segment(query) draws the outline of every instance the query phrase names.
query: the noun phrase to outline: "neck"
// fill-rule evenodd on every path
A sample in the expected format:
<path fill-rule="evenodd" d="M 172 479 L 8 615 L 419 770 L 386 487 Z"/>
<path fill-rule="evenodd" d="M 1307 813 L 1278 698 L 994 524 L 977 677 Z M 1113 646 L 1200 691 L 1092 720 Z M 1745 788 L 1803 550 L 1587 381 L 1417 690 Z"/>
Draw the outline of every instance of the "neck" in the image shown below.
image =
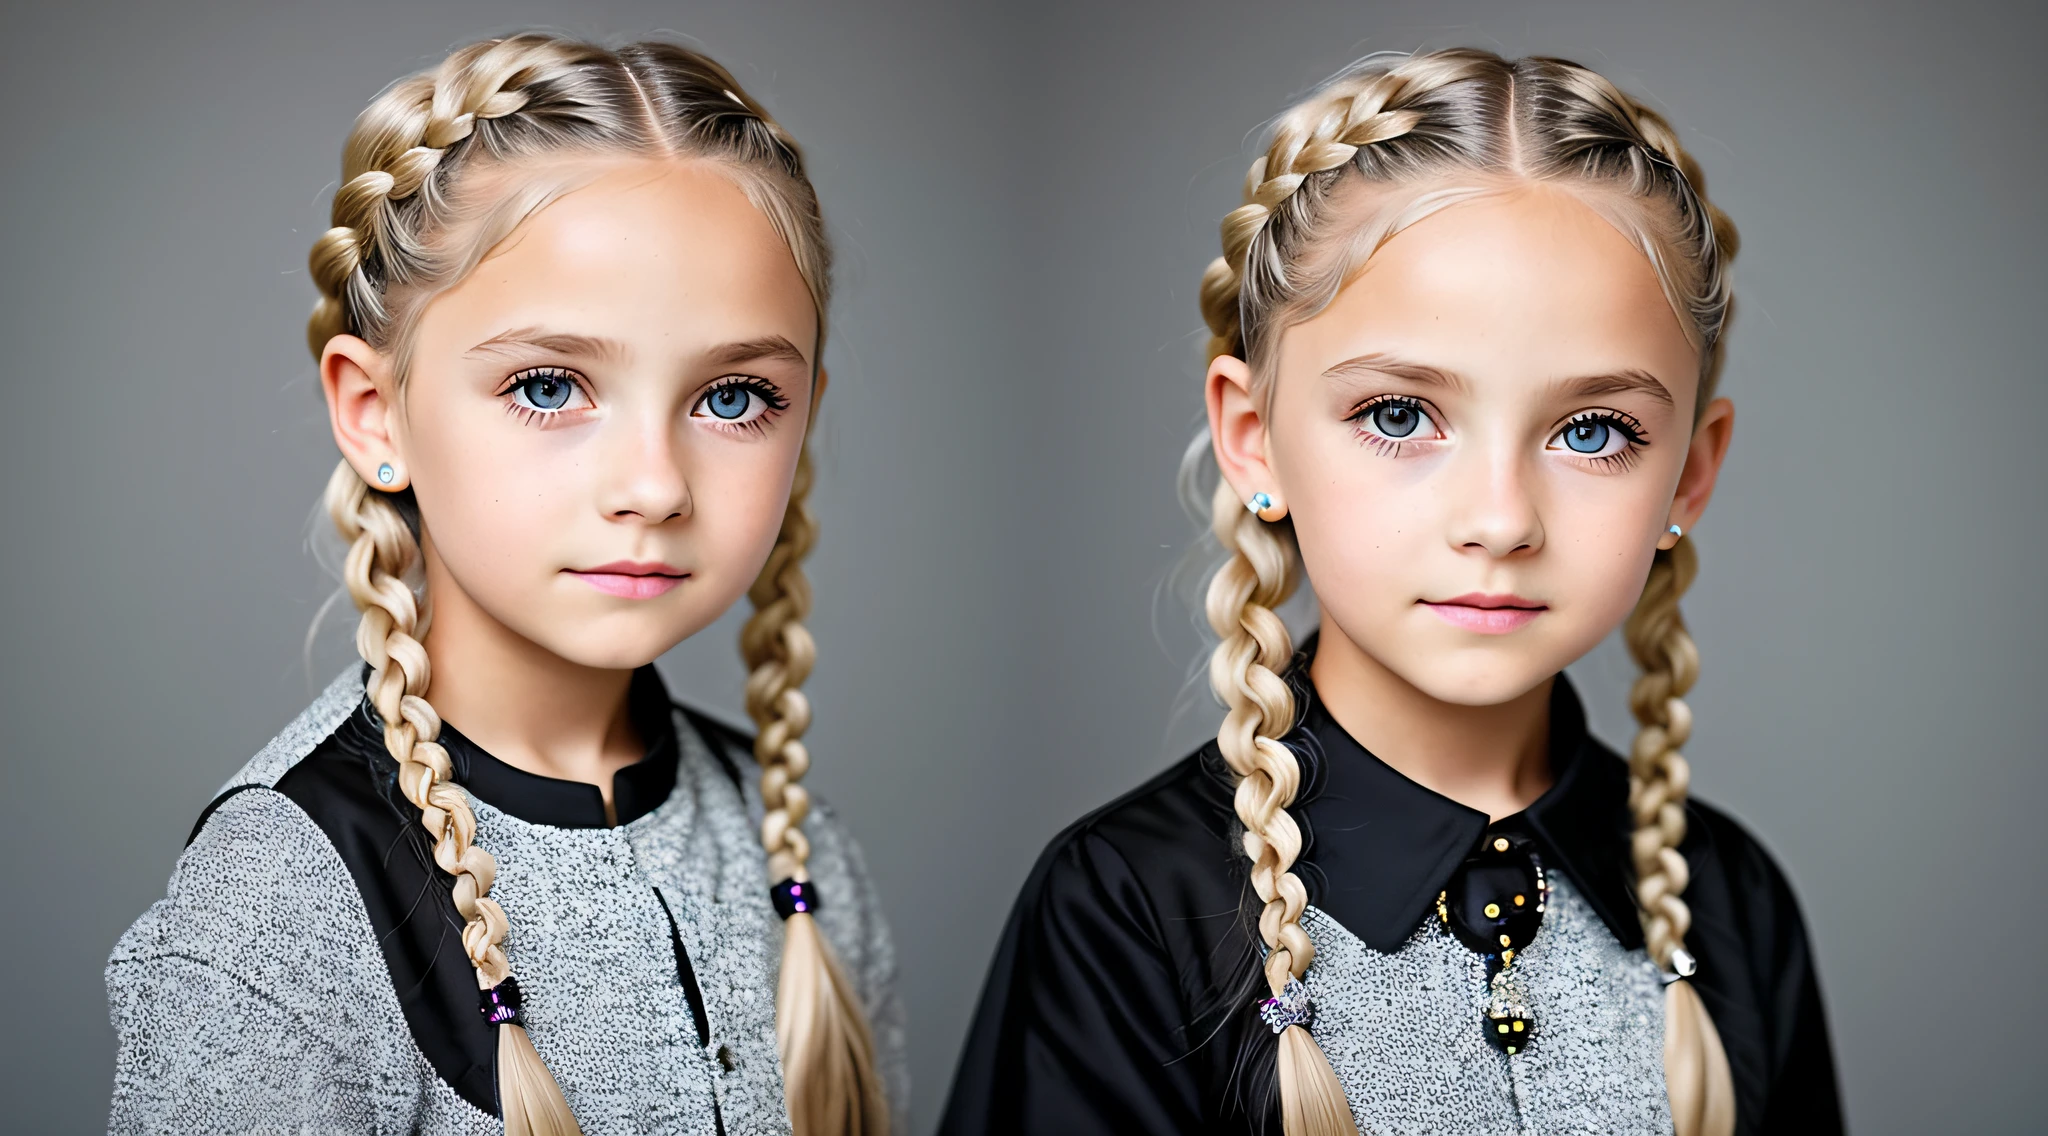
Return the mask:
<path fill-rule="evenodd" d="M 602 792 L 608 814 L 612 807 L 612 775 L 644 757 L 644 742 L 633 728 L 627 704 L 632 670 L 587 667 L 571 662 L 499 622 L 467 595 L 441 562 L 428 541 L 425 553 L 426 577 L 434 614 L 424 643 L 431 667 L 427 699 L 441 717 L 498 760 L 530 774 L 593 784 Z"/>
<path fill-rule="evenodd" d="M 1369 751 L 1411 781 L 1496 819 L 1518 812 L 1536 800 L 1552 783 L 1548 751 L 1549 703 L 1554 677 L 1513 700 L 1496 705 L 1472 706 L 1441 701 L 1418 688 L 1358 647 L 1326 614 L 1322 618 L 1319 645 L 1309 672 L 1319 697 L 1337 724 Z"/>

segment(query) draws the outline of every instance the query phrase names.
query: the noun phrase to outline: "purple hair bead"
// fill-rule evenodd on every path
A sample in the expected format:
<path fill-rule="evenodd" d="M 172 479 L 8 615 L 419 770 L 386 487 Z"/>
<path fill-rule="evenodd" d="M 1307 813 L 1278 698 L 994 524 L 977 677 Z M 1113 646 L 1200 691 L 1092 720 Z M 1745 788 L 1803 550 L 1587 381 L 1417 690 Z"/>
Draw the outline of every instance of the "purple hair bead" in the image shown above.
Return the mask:
<path fill-rule="evenodd" d="M 496 986 L 479 991 L 480 1011 L 490 1024 L 523 1024 L 521 991 L 516 980 L 509 975 Z"/>
<path fill-rule="evenodd" d="M 770 890 L 771 898 L 778 913 L 785 920 L 797 913 L 813 913 L 821 906 L 814 883 L 810 881 L 799 881 L 792 878 L 783 880 L 773 885 Z"/>

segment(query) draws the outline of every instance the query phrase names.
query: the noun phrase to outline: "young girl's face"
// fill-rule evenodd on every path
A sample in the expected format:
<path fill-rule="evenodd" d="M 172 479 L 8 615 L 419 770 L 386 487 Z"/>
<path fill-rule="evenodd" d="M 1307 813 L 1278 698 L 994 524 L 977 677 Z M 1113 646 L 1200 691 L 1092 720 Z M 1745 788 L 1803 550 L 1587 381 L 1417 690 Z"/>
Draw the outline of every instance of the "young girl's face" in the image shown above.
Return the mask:
<path fill-rule="evenodd" d="M 434 299 L 420 318 L 405 389 L 394 401 L 387 360 L 373 351 L 359 359 L 360 383 L 338 382 L 337 436 L 372 486 L 378 463 L 391 460 L 418 498 L 435 618 L 484 622 L 581 665 L 614 668 L 642 665 L 720 616 L 750 585 L 774 545 L 813 403 L 813 358 L 818 331 L 814 302 L 784 242 L 731 178 L 704 162 L 620 162 L 529 218 L 460 283 Z M 337 340 L 328 353 L 369 351 L 366 343 Z"/>
<path fill-rule="evenodd" d="M 1279 341 L 1269 410 L 1260 415 L 1245 364 L 1225 357 L 1211 367 L 1210 402 L 1219 461 L 1242 499 L 1265 490 L 1290 512 L 1308 576 L 1325 618 L 1370 658 L 1437 700 L 1472 705 L 1498 704 L 1525 693 L 1591 649 L 1631 611 L 1670 523 L 1690 527 L 1704 507 L 1727 437 L 1733 411 L 1719 399 L 1694 421 L 1700 364 L 1646 256 L 1583 202 L 1554 187 L 1519 187 L 1450 207 L 1396 235 L 1314 318 L 1287 329 Z"/>

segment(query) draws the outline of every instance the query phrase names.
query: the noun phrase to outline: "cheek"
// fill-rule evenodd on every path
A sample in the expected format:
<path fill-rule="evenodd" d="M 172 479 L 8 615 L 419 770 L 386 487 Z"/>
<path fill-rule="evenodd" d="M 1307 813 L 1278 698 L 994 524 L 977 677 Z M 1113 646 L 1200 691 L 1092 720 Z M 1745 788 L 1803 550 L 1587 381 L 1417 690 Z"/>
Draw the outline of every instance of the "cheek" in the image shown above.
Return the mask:
<path fill-rule="evenodd" d="M 690 475 L 692 522 L 704 570 L 738 582 L 742 588 L 753 580 L 772 551 L 785 515 L 797 459 L 797 444 L 723 444 Z"/>
<path fill-rule="evenodd" d="M 1640 468 L 1628 474 L 1593 478 L 1563 470 L 1551 480 L 1543 520 L 1545 532 L 1544 579 L 1560 613 L 1576 609 L 1575 622 L 1597 639 L 1618 624 L 1635 605 L 1655 553 L 1656 533 L 1670 504 L 1660 471 Z"/>
<path fill-rule="evenodd" d="M 434 533 L 437 550 L 468 589 L 474 586 L 489 592 L 532 576 L 534 567 L 545 567 L 552 576 L 564 536 L 570 533 L 589 496 L 578 483 L 585 471 L 580 456 L 565 452 L 565 440 L 508 421 L 492 407 L 430 407 L 412 417 L 419 428 L 410 433 L 414 487 L 426 526 Z"/>
<path fill-rule="evenodd" d="M 1305 568 L 1316 582 L 1319 597 L 1327 593 L 1340 604 L 1352 597 L 1387 593 L 1404 573 L 1411 574 L 1431 533 L 1432 496 L 1418 463 L 1386 460 L 1368 452 L 1346 432 L 1320 430 L 1277 449 L 1273 467 L 1288 502 Z"/>

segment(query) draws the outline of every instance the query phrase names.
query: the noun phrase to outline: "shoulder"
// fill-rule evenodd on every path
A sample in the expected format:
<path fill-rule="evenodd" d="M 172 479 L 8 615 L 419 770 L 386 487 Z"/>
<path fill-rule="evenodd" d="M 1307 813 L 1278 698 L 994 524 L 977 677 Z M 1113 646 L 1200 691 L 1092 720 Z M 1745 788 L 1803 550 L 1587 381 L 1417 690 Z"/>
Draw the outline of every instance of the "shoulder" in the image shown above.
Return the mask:
<path fill-rule="evenodd" d="M 1739 895 L 1748 895 L 1793 905 L 1793 891 L 1788 875 L 1762 841 L 1730 813 L 1716 805 L 1694 797 L 1687 800 L 1687 836 L 1680 849 L 1696 872 L 1704 870 L 1724 878 L 1729 887 Z"/>
<path fill-rule="evenodd" d="M 282 956 L 352 955 L 366 938 L 352 932 L 367 929 L 367 918 L 348 869 L 326 835 L 301 806 L 273 788 L 257 786 L 219 798 L 176 862 L 165 897 L 152 906 L 122 937 L 110 960 L 110 969 L 159 957 L 181 957 L 252 972 L 272 970 Z"/>
<path fill-rule="evenodd" d="M 366 665 L 358 663 L 345 668 L 313 701 L 222 786 L 222 794 L 242 785 L 272 785 L 335 730 L 361 702 L 367 670 Z"/>
<path fill-rule="evenodd" d="M 700 744 L 702 750 L 685 742 L 683 752 L 685 759 L 708 759 L 714 769 L 744 797 L 751 791 L 751 782 L 745 772 L 753 763 L 754 735 L 709 714 L 680 702 L 671 701 L 672 712 L 678 720 L 679 734 L 686 739 L 693 739 Z"/>
<path fill-rule="evenodd" d="M 1119 798 L 1075 821 L 1050 841 L 1034 867 L 1019 900 L 1017 917 L 1024 922 L 1063 922 L 1077 918 L 1109 917 L 1130 924 L 1164 948 L 1169 927 L 1189 928 L 1192 921 L 1236 922 L 1243 875 L 1233 840 L 1232 787 L 1212 741 Z"/>
<path fill-rule="evenodd" d="M 1806 933 L 1802 912 L 1788 874 L 1761 840 L 1727 811 L 1694 797 L 1687 802 L 1687 836 L 1680 849 L 1693 873 L 1685 897 L 1695 910 L 1695 924 L 1721 924 L 1736 932 L 1753 953 L 1781 956 L 1790 949 L 1804 956 Z"/>

